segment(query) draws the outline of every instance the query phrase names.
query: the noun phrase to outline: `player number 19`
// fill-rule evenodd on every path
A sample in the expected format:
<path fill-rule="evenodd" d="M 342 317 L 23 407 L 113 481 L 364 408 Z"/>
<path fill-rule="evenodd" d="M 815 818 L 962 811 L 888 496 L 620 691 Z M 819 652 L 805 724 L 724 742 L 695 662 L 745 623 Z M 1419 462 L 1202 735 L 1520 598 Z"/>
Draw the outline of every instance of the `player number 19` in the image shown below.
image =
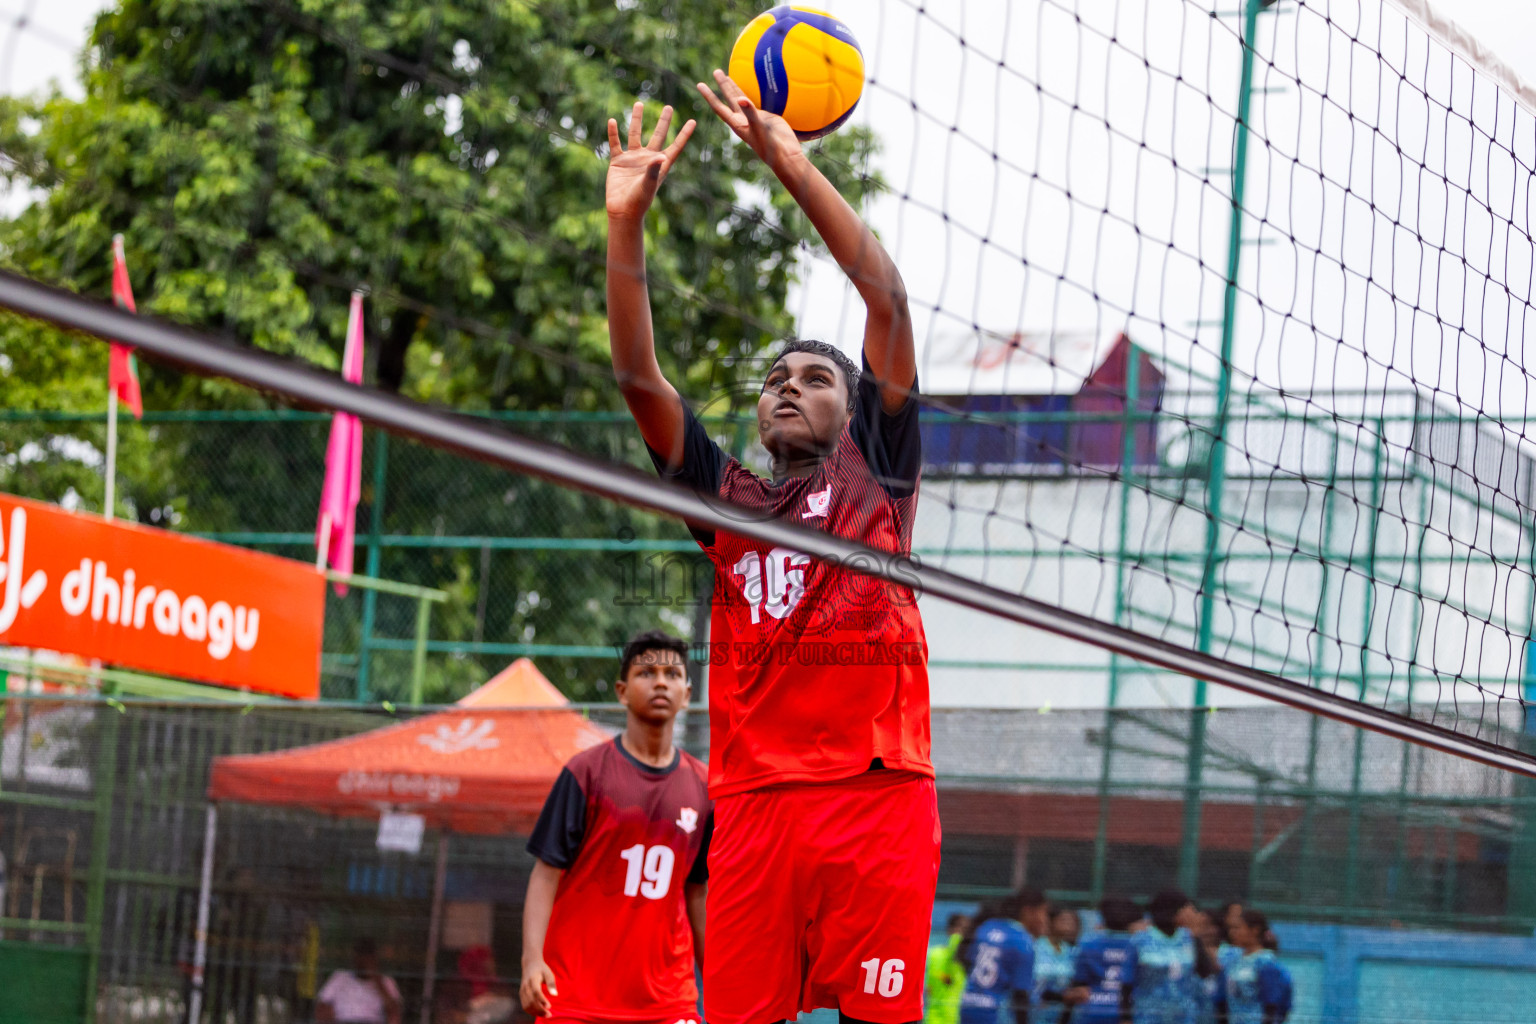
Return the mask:
<path fill-rule="evenodd" d="M 621 851 L 620 855 L 627 865 L 624 894 L 631 897 L 639 895 L 652 900 L 659 900 L 665 897 L 670 888 L 675 856 L 672 848 L 665 845 L 658 845 L 647 848 L 640 843 Z"/>
<path fill-rule="evenodd" d="M 860 963 L 865 975 L 863 990 L 866 994 L 876 994 L 888 998 L 897 996 L 901 993 L 904 981 L 902 972 L 905 967 L 904 960 L 894 959 L 882 961 L 877 957 Z"/>

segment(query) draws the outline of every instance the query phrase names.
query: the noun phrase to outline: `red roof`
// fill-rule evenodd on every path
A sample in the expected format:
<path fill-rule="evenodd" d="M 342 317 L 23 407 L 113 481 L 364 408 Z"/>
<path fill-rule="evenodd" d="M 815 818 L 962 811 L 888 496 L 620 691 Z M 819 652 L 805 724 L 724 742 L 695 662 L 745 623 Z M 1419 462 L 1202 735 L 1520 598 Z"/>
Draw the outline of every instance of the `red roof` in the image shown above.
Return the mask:
<path fill-rule="evenodd" d="M 303 807 L 330 814 L 374 817 L 385 809 L 421 814 L 430 826 L 487 834 L 529 831 L 560 769 L 574 754 L 609 739 L 610 733 L 563 705 L 567 702 L 528 659 L 521 659 L 458 703 L 459 707 L 355 736 L 286 751 L 220 757 L 213 760 L 208 796 L 211 800 Z"/>

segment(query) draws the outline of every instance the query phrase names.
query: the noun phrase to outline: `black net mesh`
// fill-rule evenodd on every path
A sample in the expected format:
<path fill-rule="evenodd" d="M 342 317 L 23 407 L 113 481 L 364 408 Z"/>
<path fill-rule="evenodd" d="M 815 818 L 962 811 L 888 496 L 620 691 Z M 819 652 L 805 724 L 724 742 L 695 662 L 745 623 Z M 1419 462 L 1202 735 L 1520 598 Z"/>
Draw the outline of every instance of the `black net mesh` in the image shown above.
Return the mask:
<path fill-rule="evenodd" d="M 812 159 L 869 217 L 906 273 L 917 334 L 928 477 L 918 545 L 923 558 L 1003 587 L 1230 660 L 1485 738 L 1522 718 L 1532 594 L 1528 453 L 1521 447 L 1530 386 L 1517 341 L 1529 306 L 1529 93 L 1505 66 L 1429 8 L 1388 2 L 1064 4 L 926 6 L 896 1 L 841 11 L 868 50 L 865 95 L 851 126 L 811 146 Z M 0 109 L 10 202 L 0 246 L 7 267 L 88 293 L 106 294 L 110 234 L 122 231 L 143 309 L 321 363 L 335 363 L 351 289 L 367 288 L 368 380 L 623 462 L 645 462 L 606 365 L 603 226 L 595 203 L 607 155 L 601 125 L 634 98 L 700 113 L 691 84 L 721 60 L 750 6 L 683 3 L 308 7 L 132 0 L 95 20 L 80 85 L 50 99 L 31 69 L 60 34 L 28 6 L 12 12 L 4 40 L 16 83 Z M 386 459 L 377 535 L 361 563 L 455 595 L 434 624 L 432 696 L 449 698 L 484 671 L 469 663 L 529 651 L 561 660 L 551 671 L 578 696 L 593 696 L 593 650 L 642 621 L 698 630 L 697 606 L 630 614 L 608 600 L 614 560 L 592 548 L 633 530 L 635 555 L 688 558 L 680 531 L 400 444 Z M 752 464 L 762 462 L 744 414 L 773 341 L 795 330 L 856 348 L 862 316 L 856 296 L 763 166 L 707 120 L 669 180 L 653 215 L 650 280 L 662 368 Z M 257 397 L 153 367 L 144 380 L 150 408 L 253 413 L 225 424 L 149 420 L 124 432 L 122 513 L 302 555 L 319 477 L 323 422 L 261 418 Z M 935 644 L 935 685 L 947 701 L 972 702 L 967 672 L 1014 702 L 1227 702 L 1195 683 L 1117 675 L 1104 657 L 1002 627 L 986 654 Z M 13 490 L 99 508 L 100 427 L 44 417 L 18 430 L 4 468 Z M 17 320 L 5 322 L 11 408 L 47 413 L 93 405 L 101 353 Z M 414 614 L 408 602 L 368 597 L 339 624 L 328 695 L 395 696 Z M 1080 682 L 1070 697 L 1014 676 L 1023 664 Z M 964 613 L 933 603 L 931 636 L 963 636 Z"/>
<path fill-rule="evenodd" d="M 1531 310 L 1533 99 L 1515 75 L 1426 4 L 1384 0 L 923 3 L 833 4 L 864 44 L 869 74 L 855 119 L 809 153 L 876 228 L 905 274 L 916 324 L 926 470 L 914 551 L 921 560 L 1103 621 L 1518 750 L 1529 744 L 1535 555 L 1523 332 Z M 607 365 L 601 125 L 636 99 L 701 114 L 691 83 L 719 64 L 754 5 L 688 0 L 424 4 L 123 0 L 79 35 L 31 0 L 0 5 L 0 267 L 102 299 L 110 293 L 109 239 L 122 232 L 141 310 L 273 351 L 336 367 L 352 289 L 367 289 L 368 382 L 622 464 L 647 464 Z M 1143 895 L 1176 877 L 1203 901 L 1239 895 L 1290 921 L 1305 1020 L 1524 1020 L 1529 1006 L 1531 831 L 1525 782 L 1243 698 L 925 599 L 947 838 L 941 896 L 954 909 L 1026 880 L 1077 906 L 1111 890 Z M 97 978 L 102 1018 L 169 1021 L 182 1014 L 206 760 L 219 752 L 292 746 L 373 727 L 420 684 L 427 703 L 453 700 L 523 654 L 576 700 L 603 697 L 618 640 L 645 626 L 705 639 L 709 569 L 680 526 L 367 431 L 357 565 L 370 575 L 445 591 L 428 621 L 425 680 L 415 679 L 417 600 L 361 590 L 327 598 L 323 695 L 370 709 L 234 710 L 7 701 L 0 834 L 7 861 L 3 958 L 59 953 L 46 969 Z M 857 348 L 864 311 L 804 219 L 744 148 L 706 122 L 648 222 L 659 361 L 727 449 L 763 468 L 749 413 L 773 342 L 794 332 Z M 211 1021 L 303 1019 L 316 982 L 362 929 L 379 934 L 389 968 L 418 1001 L 426 858 L 377 854 L 371 824 L 233 806 L 223 821 L 210 969 Z M 147 416 L 121 424 L 116 511 L 129 519 L 310 559 L 328 417 L 159 365 L 143 367 Z M 0 318 L 0 489 L 90 511 L 103 508 L 105 351 L 8 313 Z M 499 963 L 512 966 L 523 860 L 516 839 L 453 839 L 453 860 L 494 908 Z M 1416 945 L 1374 931 L 1399 925 L 1439 930 Z M 1443 971 L 1430 986 L 1392 971 Z M 1411 991 L 1473 995 L 1413 1003 Z"/>

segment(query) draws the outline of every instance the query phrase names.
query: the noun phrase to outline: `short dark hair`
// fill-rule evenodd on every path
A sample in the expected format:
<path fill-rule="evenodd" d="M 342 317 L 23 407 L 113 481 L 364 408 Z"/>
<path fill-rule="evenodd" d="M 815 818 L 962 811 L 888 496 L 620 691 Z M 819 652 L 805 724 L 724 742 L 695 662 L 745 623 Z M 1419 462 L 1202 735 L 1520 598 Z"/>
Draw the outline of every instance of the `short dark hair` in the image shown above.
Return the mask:
<path fill-rule="evenodd" d="M 357 938 L 354 944 L 353 949 L 354 957 L 372 957 L 377 955 L 377 947 L 373 938 L 366 936 Z"/>
<path fill-rule="evenodd" d="M 1186 894 L 1179 889 L 1166 889 L 1156 893 L 1147 904 L 1146 911 L 1154 926 L 1167 934 L 1173 934 L 1177 928 L 1177 918 L 1179 911 L 1191 903 Z"/>
<path fill-rule="evenodd" d="M 966 915 L 958 912 L 949 914 L 946 923 L 946 931 L 953 930 L 962 927 L 968 920 Z"/>
<path fill-rule="evenodd" d="M 1226 918 L 1231 909 L 1236 906 L 1240 911 L 1245 907 L 1241 901 L 1230 900 L 1220 905 L 1217 909 L 1208 912 L 1216 925 L 1221 941 L 1230 943 L 1230 936 Z"/>
<path fill-rule="evenodd" d="M 975 914 L 970 917 L 963 932 L 958 954 L 959 960 L 968 966 L 975 966 L 972 958 L 975 935 L 984 924 L 995 919 L 1019 919 L 1025 910 L 1046 906 L 1047 900 L 1038 889 L 1026 886 L 1002 897 L 982 903 Z"/>
<path fill-rule="evenodd" d="M 1128 898 L 1116 896 L 1107 896 L 1101 902 L 1099 908 L 1104 927 L 1114 931 L 1124 931 L 1143 917 L 1142 909 Z"/>
<path fill-rule="evenodd" d="M 847 390 L 847 411 L 852 412 L 856 403 L 856 392 L 861 375 L 861 371 L 848 356 L 839 349 L 827 343 L 818 340 L 804 339 L 791 339 L 784 344 L 769 367 L 770 371 L 790 353 L 801 352 L 821 356 L 833 362 L 842 373 Z"/>
<path fill-rule="evenodd" d="M 633 636 L 626 644 L 622 652 L 619 679 L 625 680 L 632 665 L 642 654 L 652 651 L 671 651 L 677 654 L 686 667 L 688 660 L 688 646 L 686 642 L 661 630 L 647 630 Z"/>
<path fill-rule="evenodd" d="M 1146 907 L 1147 912 L 1150 916 L 1167 915 L 1171 916 L 1190 903 L 1189 899 L 1181 890 L 1173 889 L 1166 889 L 1158 892 L 1150 899 Z"/>

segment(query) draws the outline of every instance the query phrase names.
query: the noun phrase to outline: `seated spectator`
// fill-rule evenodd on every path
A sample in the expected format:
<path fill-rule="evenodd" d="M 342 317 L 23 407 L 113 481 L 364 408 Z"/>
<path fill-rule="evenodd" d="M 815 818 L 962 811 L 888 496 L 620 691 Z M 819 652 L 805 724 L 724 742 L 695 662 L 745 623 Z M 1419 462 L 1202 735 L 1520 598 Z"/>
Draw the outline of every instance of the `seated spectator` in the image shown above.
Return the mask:
<path fill-rule="evenodd" d="M 401 1024 L 402 999 L 394 979 L 380 973 L 376 946 L 372 939 L 365 937 L 357 940 L 354 948 L 353 969 L 334 972 L 318 993 L 315 1020 L 323 1024 Z"/>
<path fill-rule="evenodd" d="M 464 1024 L 499 1024 L 512 1018 L 515 1007 L 510 988 L 498 981 L 493 955 L 489 947 L 481 945 L 466 949 L 460 953 L 457 963 L 458 974 L 465 988 L 465 1000 L 459 1020 Z"/>

